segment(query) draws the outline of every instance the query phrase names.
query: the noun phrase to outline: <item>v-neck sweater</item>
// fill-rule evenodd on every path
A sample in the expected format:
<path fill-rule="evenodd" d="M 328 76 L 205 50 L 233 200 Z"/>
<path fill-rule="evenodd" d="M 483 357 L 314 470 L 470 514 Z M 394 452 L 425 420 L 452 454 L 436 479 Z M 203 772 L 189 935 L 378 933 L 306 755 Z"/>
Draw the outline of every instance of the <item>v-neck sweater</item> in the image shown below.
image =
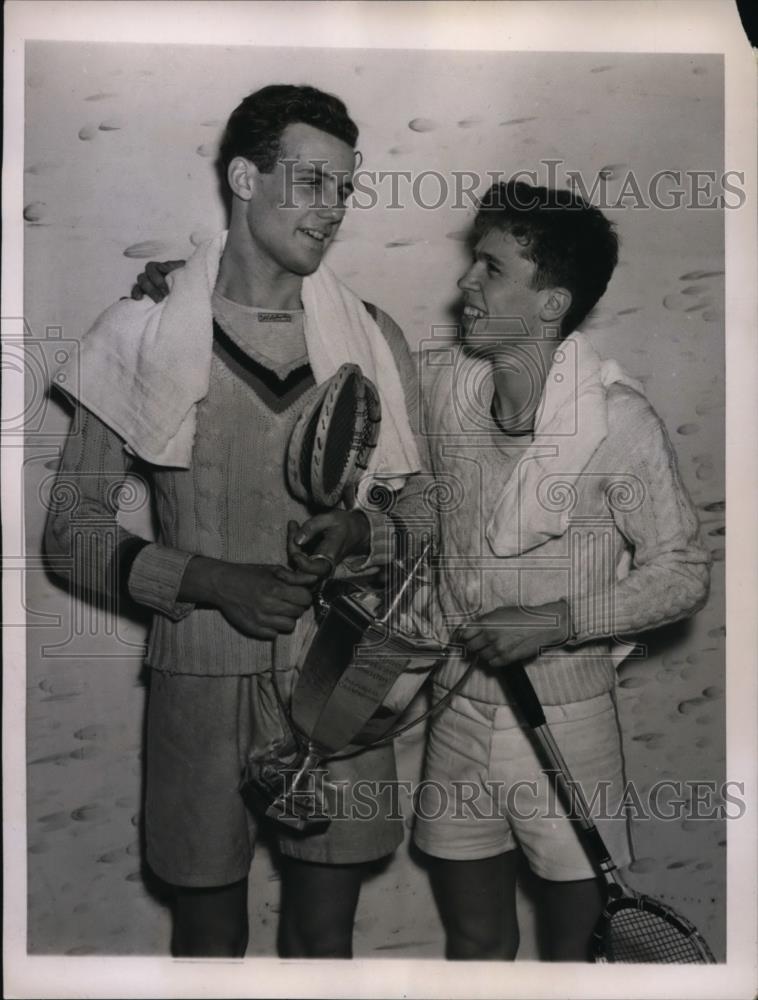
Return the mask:
<path fill-rule="evenodd" d="M 255 314 L 214 309 L 214 343 L 208 395 L 198 404 L 196 433 L 190 469 L 131 465 L 120 438 L 91 413 L 81 408 L 79 433 L 68 438 L 58 477 L 59 493 L 69 479 L 78 497 L 76 508 L 50 512 L 45 546 L 51 556 L 73 556 L 77 590 L 91 594 L 114 594 L 121 582 L 134 600 L 154 610 L 146 660 L 151 667 L 167 672 L 219 676 L 251 674 L 295 665 L 301 656 L 304 639 L 312 623 L 312 610 L 299 619 L 294 632 L 270 642 L 247 637 L 235 629 L 218 610 L 180 602 L 178 596 L 184 570 L 194 554 L 238 563 L 287 564 L 286 521 L 302 523 L 314 513 L 289 491 L 286 480 L 286 449 L 296 421 L 317 388 L 308 360 L 300 365 L 297 325 L 303 323 L 302 314 L 294 313 L 287 328 L 293 347 L 292 358 L 278 357 L 290 371 L 282 380 L 270 366 L 265 339 L 256 336 Z M 157 541 L 149 543 L 117 525 L 118 488 L 131 467 L 144 476 L 150 493 L 157 526 Z M 415 367 L 401 330 L 384 312 L 369 306 L 395 357 L 413 423 L 417 400 Z M 372 547 L 366 566 L 387 561 L 392 532 L 384 515 L 372 515 Z"/>

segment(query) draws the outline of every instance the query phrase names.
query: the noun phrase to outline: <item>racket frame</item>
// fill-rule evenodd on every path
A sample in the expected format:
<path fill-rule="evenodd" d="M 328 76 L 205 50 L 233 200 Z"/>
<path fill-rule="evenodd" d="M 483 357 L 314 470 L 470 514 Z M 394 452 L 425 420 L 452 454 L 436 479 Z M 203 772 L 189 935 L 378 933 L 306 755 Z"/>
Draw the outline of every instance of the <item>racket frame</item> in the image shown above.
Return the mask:
<path fill-rule="evenodd" d="M 678 928 L 696 944 L 704 963 L 710 964 L 716 961 L 704 938 L 688 920 L 671 908 L 650 897 L 635 892 L 624 883 L 606 845 L 591 816 L 591 811 L 581 787 L 573 778 L 561 751 L 546 720 L 543 708 L 522 662 L 507 666 L 501 675 L 502 683 L 523 714 L 549 761 L 560 789 L 575 814 L 570 817 L 578 823 L 587 851 L 607 886 L 608 898 L 592 937 L 591 945 L 594 962 L 611 961 L 606 951 L 605 930 L 613 914 L 623 909 L 632 908 L 653 912 Z"/>
<path fill-rule="evenodd" d="M 613 957 L 608 956 L 607 936 L 606 931 L 614 915 L 624 910 L 640 910 L 652 913 L 678 929 L 685 940 L 689 941 L 693 947 L 700 955 L 704 964 L 716 964 L 716 960 L 707 943 L 695 926 L 686 918 L 671 907 L 649 896 L 634 891 L 617 878 L 613 883 L 620 889 L 622 894 L 609 897 L 592 935 L 591 945 L 593 960 L 597 963 L 613 962 Z"/>
<path fill-rule="evenodd" d="M 293 429 L 287 452 L 287 474 L 291 489 L 299 500 L 330 510 L 344 500 L 349 507 L 354 499 L 356 482 L 367 468 L 378 439 L 381 421 L 381 404 L 378 391 L 372 381 L 363 375 L 359 365 L 346 363 L 325 383 L 318 387 L 318 391 L 303 410 Z M 327 483 L 327 460 L 334 457 L 329 450 L 334 438 L 331 422 L 346 393 L 353 393 L 352 424 L 341 452 L 338 456 L 340 467 L 338 476 L 330 475 Z"/>

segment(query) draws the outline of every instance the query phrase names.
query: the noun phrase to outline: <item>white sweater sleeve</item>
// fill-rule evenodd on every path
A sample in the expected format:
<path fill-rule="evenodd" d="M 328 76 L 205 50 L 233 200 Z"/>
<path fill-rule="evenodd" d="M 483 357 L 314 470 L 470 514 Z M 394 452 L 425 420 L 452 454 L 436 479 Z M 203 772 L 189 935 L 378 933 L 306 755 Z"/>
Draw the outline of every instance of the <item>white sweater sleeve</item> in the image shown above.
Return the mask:
<path fill-rule="evenodd" d="M 611 585 L 607 592 L 573 597 L 570 602 L 575 641 L 649 630 L 691 615 L 704 605 L 708 597 L 711 557 L 701 538 L 698 518 L 680 475 L 674 450 L 662 422 L 648 402 L 640 394 L 618 389 L 609 402 L 609 434 L 618 463 L 613 470 L 620 472 L 635 486 L 615 503 L 613 490 L 608 490 L 607 501 L 616 526 L 628 544 L 632 556 L 630 572 L 624 579 Z"/>

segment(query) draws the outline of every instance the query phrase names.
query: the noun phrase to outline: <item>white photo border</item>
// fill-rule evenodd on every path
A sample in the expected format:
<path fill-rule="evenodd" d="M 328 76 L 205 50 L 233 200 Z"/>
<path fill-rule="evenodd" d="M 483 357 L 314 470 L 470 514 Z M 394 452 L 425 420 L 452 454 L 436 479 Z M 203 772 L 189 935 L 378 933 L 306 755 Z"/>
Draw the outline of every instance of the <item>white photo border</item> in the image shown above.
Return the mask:
<path fill-rule="evenodd" d="M 630 967 L 563 965 L 557 968 L 534 962 L 466 965 L 422 960 L 359 960 L 339 962 L 263 959 L 221 962 L 142 958 L 28 956 L 26 950 L 25 650 L 23 629 L 6 629 L 4 636 L 3 748 L 4 822 L 4 992 L 7 997 L 251 997 L 255 996 L 414 997 L 753 997 L 758 981 L 756 970 L 756 760 L 758 558 L 753 501 L 758 485 L 758 449 L 751 445 L 758 422 L 758 351 L 756 347 L 756 163 L 755 62 L 731 0 L 558 2 L 302 3 L 208 2 L 41 2 L 18 0 L 5 6 L 5 54 L 2 317 L 23 316 L 23 206 L 24 44 L 26 40 L 106 41 L 183 44 L 475 50 L 722 53 L 725 58 L 725 168 L 745 171 L 743 207 L 726 213 L 727 501 L 730 525 L 727 540 L 727 760 L 729 772 L 744 775 L 747 813 L 728 829 L 728 962 L 715 967 Z M 1 456 L 4 511 L 22 509 L 22 448 L 4 448 Z M 3 414 L 18 413 L 24 389 L 23 376 L 3 371 Z M 3 575 L 3 607 L 22 609 L 21 574 Z M 23 525 L 3 519 L 4 551 L 23 552 Z"/>

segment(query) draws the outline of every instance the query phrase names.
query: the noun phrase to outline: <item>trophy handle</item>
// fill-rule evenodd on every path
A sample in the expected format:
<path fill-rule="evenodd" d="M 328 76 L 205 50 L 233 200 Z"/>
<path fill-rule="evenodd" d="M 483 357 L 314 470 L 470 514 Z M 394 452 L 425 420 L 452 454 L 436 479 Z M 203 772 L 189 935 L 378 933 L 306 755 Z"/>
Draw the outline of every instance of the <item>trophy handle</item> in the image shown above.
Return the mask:
<path fill-rule="evenodd" d="M 299 769 L 294 776 L 287 794 L 291 794 L 299 790 L 300 785 L 310 771 L 322 762 L 323 757 L 314 751 L 312 745 L 309 745 L 308 750 Z"/>
<path fill-rule="evenodd" d="M 298 801 L 297 794 L 301 786 L 313 769 L 317 768 L 325 758 L 315 751 L 312 744 L 309 744 L 308 749 L 290 784 L 274 799 L 266 810 L 266 815 L 284 825 L 300 831 L 328 826 L 331 819 L 326 815 L 314 814 L 315 800 L 302 803 Z"/>

